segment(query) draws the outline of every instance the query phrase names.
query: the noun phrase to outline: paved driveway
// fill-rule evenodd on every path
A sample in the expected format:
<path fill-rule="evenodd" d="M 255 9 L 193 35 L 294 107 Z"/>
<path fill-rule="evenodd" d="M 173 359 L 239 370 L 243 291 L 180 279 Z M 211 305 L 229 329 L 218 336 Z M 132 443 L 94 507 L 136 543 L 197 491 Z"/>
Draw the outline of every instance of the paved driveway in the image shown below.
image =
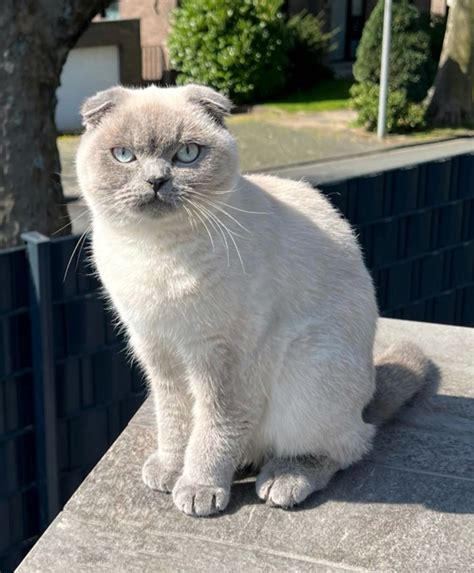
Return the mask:
<path fill-rule="evenodd" d="M 348 110 L 313 114 L 303 113 L 292 113 L 257 108 L 250 113 L 232 116 L 228 121 L 229 128 L 238 141 L 242 171 L 275 170 L 283 167 L 291 167 L 283 174 L 291 176 L 296 168 L 290 169 L 293 164 L 316 162 L 313 167 L 298 168 L 297 173 L 311 171 L 311 180 L 317 183 L 324 180 L 328 173 L 332 174 L 330 178 L 354 175 L 360 167 L 366 166 L 366 170 L 386 169 L 390 167 L 392 153 L 383 153 L 392 147 L 418 142 L 413 137 L 391 136 L 382 142 L 374 135 L 353 127 L 354 113 Z M 63 185 L 66 198 L 77 198 L 79 194 L 75 172 L 74 160 L 79 142 L 79 136 L 65 136 L 59 138 L 58 143 L 61 160 Z M 474 150 L 474 138 L 444 144 L 422 145 L 409 148 L 404 152 L 393 152 L 393 157 L 403 155 L 399 162 L 407 164 L 421 160 L 425 160 L 451 153 L 450 146 L 459 146 L 465 151 Z M 73 220 L 73 232 L 81 232 L 88 226 L 88 217 L 82 215 L 85 208 L 82 202 L 76 201 L 70 205 L 70 213 Z M 341 161 L 349 156 L 368 155 L 372 157 L 358 157 Z M 345 174 L 343 167 L 350 170 Z"/>
<path fill-rule="evenodd" d="M 313 114 L 284 113 L 276 111 L 257 109 L 255 112 L 233 116 L 228 120 L 229 128 L 238 141 L 242 171 L 250 171 L 290 165 L 297 163 L 344 156 L 377 149 L 393 144 L 392 140 L 385 143 L 379 142 L 374 135 L 347 126 L 354 117 L 350 111 Z M 59 138 L 58 142 L 61 159 L 63 184 L 66 196 L 70 197 L 78 195 L 75 173 L 74 160 L 79 140 L 79 136 L 65 136 Z"/>

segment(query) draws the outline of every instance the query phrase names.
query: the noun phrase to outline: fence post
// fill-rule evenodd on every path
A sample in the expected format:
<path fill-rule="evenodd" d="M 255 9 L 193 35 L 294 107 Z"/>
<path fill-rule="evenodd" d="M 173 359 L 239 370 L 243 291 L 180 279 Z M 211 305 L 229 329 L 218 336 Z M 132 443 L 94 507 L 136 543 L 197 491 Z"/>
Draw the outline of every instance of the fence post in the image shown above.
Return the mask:
<path fill-rule="evenodd" d="M 31 332 L 32 336 L 32 350 L 34 377 L 36 448 L 41 529 L 45 529 L 58 513 L 59 507 L 58 468 L 55 376 L 52 304 L 50 239 L 37 232 L 22 233 L 22 238 L 26 243 L 30 277 Z"/>

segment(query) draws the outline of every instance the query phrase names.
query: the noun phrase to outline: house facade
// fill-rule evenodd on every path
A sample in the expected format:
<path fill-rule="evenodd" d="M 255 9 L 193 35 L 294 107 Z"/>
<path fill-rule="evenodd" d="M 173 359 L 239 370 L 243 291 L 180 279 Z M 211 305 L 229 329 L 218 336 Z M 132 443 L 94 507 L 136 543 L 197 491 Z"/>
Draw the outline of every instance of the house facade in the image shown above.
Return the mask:
<path fill-rule="evenodd" d="M 179 0 L 117 0 L 97 19 L 139 19 L 142 54 L 142 73 L 144 81 L 152 81 L 167 80 L 167 72 L 170 68 L 168 59 L 167 40 L 170 29 L 171 12 L 179 5 Z M 286 0 L 282 8 L 291 15 L 304 11 L 316 14 L 324 12 L 327 31 L 334 31 L 334 49 L 331 53 L 331 62 L 354 61 L 364 24 L 378 0 Z M 412 0 L 422 11 L 444 14 L 449 0 Z"/>
<path fill-rule="evenodd" d="M 61 75 L 61 84 L 57 92 L 56 125 L 61 132 L 75 132 L 81 129 L 79 109 L 82 102 L 92 94 L 116 84 L 139 85 L 149 82 L 172 83 L 173 77 L 168 56 L 167 41 L 170 30 L 172 12 L 179 4 L 179 0 L 119 0 L 111 3 L 87 30 L 69 55 Z M 282 7 L 289 16 L 305 11 L 317 14 L 324 12 L 326 30 L 334 32 L 333 49 L 330 56 L 337 74 L 346 75 L 350 73 L 364 25 L 377 0 L 286 0 Z M 444 13 L 449 0 L 413 0 L 421 10 Z"/>
<path fill-rule="evenodd" d="M 88 27 L 75 46 L 69 53 L 61 74 L 60 85 L 56 93 L 57 103 L 55 115 L 56 125 L 60 132 L 68 133 L 80 131 L 81 127 L 80 108 L 85 99 L 97 92 L 118 84 L 133 85 L 140 85 L 142 81 L 142 50 L 140 40 L 140 22 L 136 20 L 121 20 L 100 22 Z"/>
<path fill-rule="evenodd" d="M 360 40 L 365 23 L 378 0 L 287 0 L 284 5 L 289 14 L 293 15 L 302 11 L 306 11 L 316 14 L 323 12 L 325 16 L 327 30 L 334 32 L 334 48 L 331 53 L 331 61 L 335 62 L 348 61 L 354 61 L 358 44 Z M 421 11 L 437 14 L 445 14 L 450 0 L 411 0 Z"/>

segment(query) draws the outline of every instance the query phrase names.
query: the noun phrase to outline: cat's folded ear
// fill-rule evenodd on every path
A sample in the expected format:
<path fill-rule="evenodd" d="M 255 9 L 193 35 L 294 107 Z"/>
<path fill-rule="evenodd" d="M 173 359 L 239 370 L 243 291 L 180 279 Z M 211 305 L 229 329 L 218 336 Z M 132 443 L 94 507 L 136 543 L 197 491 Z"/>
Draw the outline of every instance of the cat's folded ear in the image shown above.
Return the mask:
<path fill-rule="evenodd" d="M 96 127 L 107 113 L 108 113 L 125 97 L 127 92 L 126 88 L 118 86 L 99 92 L 85 101 L 81 108 L 81 113 L 83 125 L 88 129 Z"/>
<path fill-rule="evenodd" d="M 227 97 L 216 91 L 208 87 L 195 84 L 189 84 L 184 87 L 186 96 L 188 100 L 201 106 L 207 114 L 213 118 L 219 125 L 224 126 L 224 118 L 230 114 L 232 107 L 232 103 Z"/>

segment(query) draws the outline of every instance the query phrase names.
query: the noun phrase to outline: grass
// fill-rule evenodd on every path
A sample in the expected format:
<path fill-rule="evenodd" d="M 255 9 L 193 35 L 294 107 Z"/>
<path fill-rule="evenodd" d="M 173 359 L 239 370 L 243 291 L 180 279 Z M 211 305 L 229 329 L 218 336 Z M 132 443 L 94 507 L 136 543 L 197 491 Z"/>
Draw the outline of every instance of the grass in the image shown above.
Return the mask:
<path fill-rule="evenodd" d="M 262 107 L 276 108 L 291 112 L 315 112 L 339 110 L 348 108 L 350 96 L 349 91 L 352 81 L 348 79 L 327 79 L 321 81 L 311 88 L 303 91 L 296 92 L 285 97 L 267 103 Z"/>
<path fill-rule="evenodd" d="M 444 128 L 431 128 L 429 127 L 422 130 L 412 132 L 408 134 L 415 138 L 422 139 L 426 138 L 431 139 L 437 139 L 456 137 L 461 137 L 465 136 L 472 137 L 474 136 L 474 129 L 467 127 L 451 128 L 448 127 Z"/>

